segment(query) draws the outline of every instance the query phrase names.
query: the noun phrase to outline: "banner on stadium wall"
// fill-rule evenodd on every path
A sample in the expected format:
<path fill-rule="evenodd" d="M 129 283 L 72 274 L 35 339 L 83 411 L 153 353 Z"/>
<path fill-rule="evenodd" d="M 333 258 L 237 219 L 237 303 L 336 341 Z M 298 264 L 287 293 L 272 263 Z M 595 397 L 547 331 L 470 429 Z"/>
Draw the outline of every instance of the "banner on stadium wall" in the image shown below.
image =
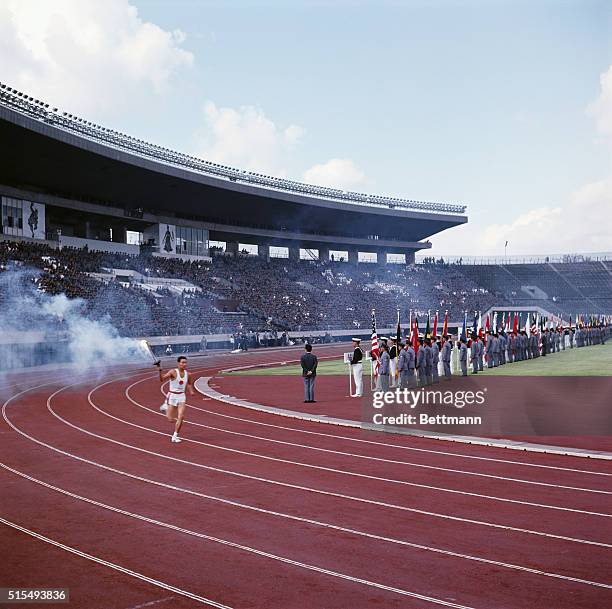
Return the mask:
<path fill-rule="evenodd" d="M 163 254 L 177 254 L 176 230 L 176 226 L 167 224 L 159 224 L 159 251 Z"/>
<path fill-rule="evenodd" d="M 24 235 L 25 236 L 36 239 L 45 239 L 46 235 L 46 228 L 45 205 L 38 203 L 24 201 L 24 216 L 26 220 L 23 227 Z"/>
<path fill-rule="evenodd" d="M 22 237 L 27 237 L 35 239 L 45 239 L 46 233 L 46 228 L 45 205 L 29 201 L 7 197 L 2 197 L 1 217 L 2 233 L 13 236 Z"/>

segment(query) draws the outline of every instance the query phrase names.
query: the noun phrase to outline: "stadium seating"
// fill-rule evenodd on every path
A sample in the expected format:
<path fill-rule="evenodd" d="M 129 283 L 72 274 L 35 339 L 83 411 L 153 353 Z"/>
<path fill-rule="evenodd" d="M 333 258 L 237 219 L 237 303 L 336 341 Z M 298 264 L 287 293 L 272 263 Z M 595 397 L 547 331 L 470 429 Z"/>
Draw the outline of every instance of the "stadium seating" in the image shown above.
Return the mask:
<path fill-rule="evenodd" d="M 608 314 L 612 309 L 612 263 L 603 261 L 580 260 L 575 261 L 533 264 L 483 264 L 458 265 L 461 273 L 489 291 L 517 306 L 529 306 L 538 305 L 551 312 L 568 316 L 587 311 L 597 314 Z M 529 287 L 536 288 L 535 292 L 543 292 L 543 297 L 530 295 Z"/>
<path fill-rule="evenodd" d="M 144 254 L 132 256 L 66 248 L 58 250 L 44 244 L 4 241 L 0 243 L 0 268 L 5 269 L 10 260 L 39 270 L 38 287 L 49 294 L 66 293 L 69 298 L 84 298 L 87 311 L 98 318 L 107 318 L 124 336 L 208 334 L 274 330 L 292 331 L 351 329 L 368 330 L 371 323 L 371 309 L 375 307 L 379 327 L 394 327 L 399 307 L 404 326 L 411 308 L 421 319 L 429 312 L 448 310 L 451 320 L 461 319 L 464 312 L 483 311 L 493 306 L 538 304 L 552 313 L 609 313 L 612 309 L 612 271 L 609 263 L 587 261 L 549 264 L 483 265 L 448 264 L 386 265 L 279 259 L 264 260 L 256 256 L 213 256 L 212 263 L 190 262 Z M 149 279 L 153 289 L 120 274 L 121 269 L 134 271 Z M 184 286 L 187 281 L 195 290 L 172 289 L 172 279 Z"/>

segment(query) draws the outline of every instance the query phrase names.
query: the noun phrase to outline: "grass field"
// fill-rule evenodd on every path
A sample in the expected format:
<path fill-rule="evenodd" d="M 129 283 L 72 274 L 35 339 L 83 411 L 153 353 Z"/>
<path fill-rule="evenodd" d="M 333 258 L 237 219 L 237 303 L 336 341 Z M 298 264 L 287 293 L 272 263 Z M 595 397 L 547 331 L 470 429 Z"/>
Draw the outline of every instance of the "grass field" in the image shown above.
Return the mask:
<path fill-rule="evenodd" d="M 605 345 L 597 345 L 589 347 L 570 349 L 533 360 L 517 362 L 485 371 L 485 374 L 499 376 L 612 376 L 612 340 Z M 301 371 L 300 365 L 281 365 L 283 366 L 270 367 L 234 372 L 228 374 L 250 376 L 299 375 Z M 324 360 L 320 362 L 317 371 L 317 375 L 347 375 L 347 366 L 339 358 L 335 360 Z M 370 375 L 369 361 L 364 363 L 364 375 Z"/>

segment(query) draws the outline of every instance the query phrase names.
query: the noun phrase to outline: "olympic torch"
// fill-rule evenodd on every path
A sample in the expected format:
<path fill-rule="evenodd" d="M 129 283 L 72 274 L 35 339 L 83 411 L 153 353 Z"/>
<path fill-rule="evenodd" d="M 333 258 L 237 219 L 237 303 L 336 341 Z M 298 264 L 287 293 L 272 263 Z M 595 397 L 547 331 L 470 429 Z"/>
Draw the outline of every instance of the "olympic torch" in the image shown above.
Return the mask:
<path fill-rule="evenodd" d="M 152 350 L 151 347 L 147 341 L 143 339 L 143 340 L 139 341 L 142 350 L 148 354 L 151 358 L 154 366 L 158 366 L 159 367 L 161 363 L 161 360 L 157 359 Z"/>

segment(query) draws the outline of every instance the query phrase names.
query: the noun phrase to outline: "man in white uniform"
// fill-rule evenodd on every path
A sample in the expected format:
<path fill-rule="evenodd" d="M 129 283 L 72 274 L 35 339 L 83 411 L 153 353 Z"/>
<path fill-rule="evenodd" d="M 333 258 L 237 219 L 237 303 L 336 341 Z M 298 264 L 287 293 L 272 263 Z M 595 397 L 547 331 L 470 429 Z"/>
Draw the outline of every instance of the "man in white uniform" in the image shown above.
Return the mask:
<path fill-rule="evenodd" d="M 159 379 L 162 384 L 169 380 L 169 386 L 166 400 L 167 408 L 167 419 L 175 424 L 175 429 L 171 441 L 177 443 L 182 442 L 178 435 L 183 424 L 186 407 L 186 391 L 189 387 L 190 396 L 194 396 L 194 391 L 191 377 L 187 370 L 187 359 L 184 355 L 177 358 L 178 368 L 162 373 L 161 364 L 157 364 L 159 369 Z"/>
<path fill-rule="evenodd" d="M 352 338 L 354 351 L 351 360 L 351 371 L 355 384 L 355 393 L 350 396 L 353 397 L 361 397 L 363 394 L 363 366 L 362 362 L 363 358 L 363 353 L 360 347 L 360 338 Z"/>

